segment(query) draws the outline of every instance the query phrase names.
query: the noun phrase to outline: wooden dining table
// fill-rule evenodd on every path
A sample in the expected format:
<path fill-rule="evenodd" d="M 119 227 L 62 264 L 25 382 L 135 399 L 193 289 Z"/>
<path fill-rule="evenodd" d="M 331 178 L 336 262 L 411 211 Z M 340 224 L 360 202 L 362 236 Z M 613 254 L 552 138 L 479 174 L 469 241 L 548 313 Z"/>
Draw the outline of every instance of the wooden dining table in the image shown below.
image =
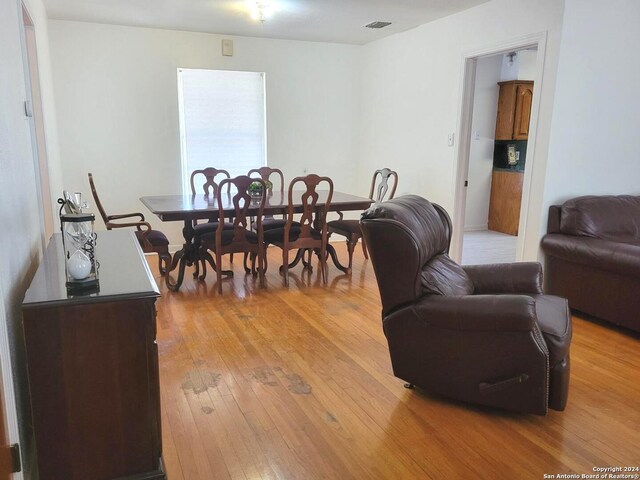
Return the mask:
<path fill-rule="evenodd" d="M 219 211 L 217 200 L 213 197 L 202 194 L 194 195 L 169 195 L 140 197 L 140 201 L 163 222 L 180 221 L 184 222 L 183 231 L 184 243 L 182 249 L 175 253 L 171 266 L 165 277 L 167 285 L 173 291 L 179 290 L 184 278 L 185 267 L 195 265 L 201 258 L 194 242 L 194 221 L 201 220 L 218 219 Z M 334 191 L 328 212 L 364 211 L 373 203 L 371 199 L 340 192 Z M 277 192 L 268 194 L 263 211 L 264 215 L 286 214 L 289 206 L 288 192 Z M 232 217 L 236 211 L 232 201 L 233 193 L 223 193 L 222 199 L 225 216 Z M 344 273 L 349 273 L 348 267 L 343 266 L 339 261 L 334 247 L 329 244 L 327 250 L 335 266 Z M 302 213 L 302 191 L 293 193 L 293 205 L 295 213 Z M 318 195 L 317 208 L 324 208 L 328 195 L 328 191 L 317 190 Z M 175 283 L 169 278 L 169 272 L 178 269 L 178 276 Z M 258 209 L 249 206 L 249 214 Z"/>

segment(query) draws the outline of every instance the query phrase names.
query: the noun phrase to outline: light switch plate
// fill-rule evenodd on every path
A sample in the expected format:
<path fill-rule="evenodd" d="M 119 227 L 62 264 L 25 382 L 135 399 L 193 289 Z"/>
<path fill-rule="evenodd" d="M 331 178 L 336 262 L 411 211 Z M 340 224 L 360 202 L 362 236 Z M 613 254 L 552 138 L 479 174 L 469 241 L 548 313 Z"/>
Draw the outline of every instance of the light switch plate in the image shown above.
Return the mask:
<path fill-rule="evenodd" d="M 223 39 L 222 42 L 222 55 L 225 56 L 233 56 L 233 40 L 229 39 Z"/>
<path fill-rule="evenodd" d="M 448 138 L 448 146 L 450 147 L 454 146 L 454 137 L 455 137 L 454 133 L 449 133 Z"/>

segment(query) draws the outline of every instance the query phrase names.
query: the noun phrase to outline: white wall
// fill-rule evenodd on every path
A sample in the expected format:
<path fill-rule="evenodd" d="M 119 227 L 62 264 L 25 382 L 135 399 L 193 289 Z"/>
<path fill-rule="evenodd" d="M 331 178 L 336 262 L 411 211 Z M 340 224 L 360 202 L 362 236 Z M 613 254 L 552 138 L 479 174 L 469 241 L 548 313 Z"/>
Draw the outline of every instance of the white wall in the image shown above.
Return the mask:
<path fill-rule="evenodd" d="M 534 80 L 535 76 L 536 67 L 537 59 L 537 51 L 534 49 L 528 49 L 526 50 L 522 50 L 518 52 L 518 59 L 519 66 L 517 78 L 519 80 Z"/>
<path fill-rule="evenodd" d="M 182 244 L 181 224 L 163 224 L 145 209 L 137 198 L 146 195 L 181 193 L 177 85 L 177 67 L 262 71 L 266 72 L 268 161 L 271 166 L 282 168 L 287 181 L 305 171 L 333 176 L 336 190 L 353 191 L 357 156 L 355 132 L 358 112 L 359 46 L 238 37 L 61 21 L 49 21 L 61 154 L 64 159 L 65 189 L 88 193 L 87 171 L 93 173 L 103 203 L 108 211 L 116 213 L 143 211 L 154 226 L 166 232 L 173 244 Z M 234 38 L 234 57 L 222 57 L 221 38 Z"/>
<path fill-rule="evenodd" d="M 500 81 L 521 80 L 534 80 L 536 71 L 537 51 L 534 49 L 524 49 L 516 52 L 516 54 L 511 62 L 508 54 L 503 55 L 502 62 Z"/>
<path fill-rule="evenodd" d="M 25 475 L 29 477 L 34 453 L 30 417 L 20 305 L 41 255 L 42 237 L 37 190 L 40 186 L 37 181 L 28 120 L 25 116 L 23 103 L 26 98 L 25 73 L 23 62 L 20 1 L 0 1 L 0 189 L 2 201 L 0 208 L 0 266 L 0 360 L 3 370 L 10 442 L 20 442 L 23 455 Z M 38 61 L 45 125 L 46 140 L 53 188 L 57 189 L 60 183 L 54 112 L 48 50 L 47 25 L 44 8 L 40 0 L 30 0 L 25 3 L 34 23 L 38 53 Z M 6 371 L 10 362 L 12 374 Z M 18 425 L 16 421 L 16 409 L 20 433 L 18 438 Z M 22 474 L 18 474 L 13 478 L 22 478 Z"/>
<path fill-rule="evenodd" d="M 544 199 L 545 212 L 549 205 L 560 203 L 572 197 L 589 194 L 640 194 L 640 138 L 637 127 L 640 116 L 640 97 L 637 92 L 640 81 L 640 58 L 634 48 L 640 41 L 640 3 L 635 0 L 612 0 L 608 2 L 593 0 L 566 0 L 564 27 L 557 81 L 556 102 L 553 117 Z"/>
<path fill-rule="evenodd" d="M 397 169 L 400 178 L 398 193 L 416 193 L 443 205 L 452 214 L 457 170 L 454 148 L 447 147 L 447 134 L 458 129 L 463 55 L 529 34 L 548 32 L 543 76 L 541 102 L 534 160 L 528 159 L 532 169 L 532 190 L 526 229 L 535 234 L 526 236 L 525 259 L 537 256 L 549 130 L 553 107 L 556 73 L 562 21 L 563 1 L 495 0 L 471 9 L 364 46 L 362 101 L 360 178 L 365 179 L 374 168 L 384 165 Z"/>
<path fill-rule="evenodd" d="M 493 163 L 493 154 L 495 139 L 495 131 L 500 78 L 502 63 L 502 56 L 499 55 L 477 59 L 472 125 L 472 138 L 470 147 L 468 181 L 465 215 L 465 231 L 487 230 Z M 476 131 L 480 138 L 476 140 Z"/>

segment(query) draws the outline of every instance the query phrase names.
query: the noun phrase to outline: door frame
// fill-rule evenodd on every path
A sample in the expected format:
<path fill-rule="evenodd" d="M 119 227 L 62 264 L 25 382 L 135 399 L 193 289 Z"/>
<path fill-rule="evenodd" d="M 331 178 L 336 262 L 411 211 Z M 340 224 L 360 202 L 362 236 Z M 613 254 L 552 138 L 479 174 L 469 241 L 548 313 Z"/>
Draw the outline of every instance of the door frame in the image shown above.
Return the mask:
<path fill-rule="evenodd" d="M 29 11 L 28 0 L 18 0 L 20 27 L 21 46 L 25 83 L 25 99 L 30 105 L 31 114 L 27 118 L 29 125 L 36 182 L 36 192 L 40 217 L 42 250 L 46 249 L 50 235 L 55 231 L 49 178 L 48 159 L 46 144 L 46 135 L 44 127 L 44 118 L 40 84 L 35 24 Z M 25 104 L 25 116 L 27 113 Z"/>
<path fill-rule="evenodd" d="M 510 39 L 463 53 L 462 59 L 458 124 L 459 139 L 454 154 L 456 161 L 456 171 L 454 178 L 453 232 L 450 251 L 453 258 L 460 263 L 462 256 L 466 202 L 466 190 L 465 183 L 468 179 L 470 147 L 471 143 L 474 95 L 477 60 L 482 57 L 497 55 L 532 47 L 537 47 L 536 69 L 534 80 L 534 89 L 527 149 L 527 163 L 524 174 L 518 237 L 516 247 L 516 261 L 524 260 L 525 240 L 527 236 L 538 232 L 527 232 L 526 227 L 531 207 L 530 196 L 535 165 L 538 124 L 543 82 L 544 64 L 546 55 L 547 31 L 524 36 Z"/>
<path fill-rule="evenodd" d="M 0 282 L 0 380 L 4 394 L 0 405 L 0 409 L 4 409 L 4 417 L 6 421 L 6 432 L 9 446 L 16 443 L 21 444 L 20 440 L 15 393 L 13 382 L 13 374 L 11 364 L 7 326 L 8 321 L 4 301 L 4 294 L 2 285 Z M 15 480 L 20 480 L 24 477 L 22 472 L 12 474 L 11 478 Z M 1 416 L 3 412 L 0 412 Z"/>

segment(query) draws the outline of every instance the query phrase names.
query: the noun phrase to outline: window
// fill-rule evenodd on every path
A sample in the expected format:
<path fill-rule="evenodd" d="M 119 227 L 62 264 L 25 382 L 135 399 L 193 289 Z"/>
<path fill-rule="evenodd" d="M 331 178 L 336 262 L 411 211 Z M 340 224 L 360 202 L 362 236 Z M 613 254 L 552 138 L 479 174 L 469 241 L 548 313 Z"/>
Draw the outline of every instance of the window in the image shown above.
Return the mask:
<path fill-rule="evenodd" d="M 228 170 L 232 177 L 245 174 L 251 169 L 266 165 L 266 129 L 264 73 L 214 70 L 188 69 L 178 69 L 178 86 L 181 144 L 183 191 L 190 195 L 190 174 L 195 170 L 210 167 Z"/>

